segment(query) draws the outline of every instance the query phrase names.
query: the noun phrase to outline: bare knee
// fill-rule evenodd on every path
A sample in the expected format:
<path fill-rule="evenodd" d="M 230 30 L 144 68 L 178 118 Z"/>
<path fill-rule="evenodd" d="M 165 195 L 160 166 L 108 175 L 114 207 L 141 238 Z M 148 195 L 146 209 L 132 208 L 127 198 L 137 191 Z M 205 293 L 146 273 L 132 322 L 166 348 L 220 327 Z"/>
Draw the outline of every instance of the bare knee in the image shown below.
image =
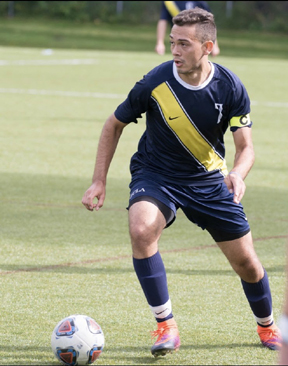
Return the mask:
<path fill-rule="evenodd" d="M 264 270 L 262 265 L 259 260 L 257 255 L 254 249 L 251 231 L 244 236 L 240 238 L 230 241 L 217 243 L 220 248 L 223 252 L 227 258 L 235 272 L 246 282 L 255 283 L 259 281 L 263 278 L 264 274 Z"/>
<path fill-rule="evenodd" d="M 129 210 L 129 231 L 131 240 L 133 255 L 136 259 L 146 258 L 153 255 L 157 252 L 158 248 L 158 242 L 160 238 L 162 232 L 166 224 L 166 221 L 163 215 L 156 206 L 149 202 L 141 201 L 132 205 Z"/>
<path fill-rule="evenodd" d="M 155 254 L 158 250 L 158 241 L 162 232 L 155 231 L 155 229 L 143 223 L 134 226 L 130 226 L 130 234 L 132 249 L 133 254 L 134 258 L 140 259 L 149 257 Z"/>
<path fill-rule="evenodd" d="M 241 260 L 236 263 L 231 263 L 232 266 L 235 271 L 240 277 L 242 279 L 247 282 L 251 283 L 255 283 L 259 281 L 263 278 L 264 274 L 264 270 L 263 267 L 257 257 L 253 258 L 249 257 L 250 258 L 245 258 Z"/>
<path fill-rule="evenodd" d="M 150 242 L 155 240 L 155 237 L 157 237 L 157 233 L 151 226 L 144 222 L 140 222 L 136 224 L 130 224 L 129 229 L 130 236 L 132 245 L 137 245 L 137 243 L 143 245 L 149 245 Z"/>

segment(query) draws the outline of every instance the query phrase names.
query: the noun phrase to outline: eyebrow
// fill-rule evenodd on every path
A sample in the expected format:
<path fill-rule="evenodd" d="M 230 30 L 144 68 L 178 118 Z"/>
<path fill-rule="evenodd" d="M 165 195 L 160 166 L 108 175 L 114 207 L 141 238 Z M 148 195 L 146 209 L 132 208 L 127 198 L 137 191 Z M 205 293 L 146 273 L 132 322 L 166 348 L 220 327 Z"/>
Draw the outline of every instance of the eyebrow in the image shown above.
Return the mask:
<path fill-rule="evenodd" d="M 189 42 L 189 39 L 179 39 L 177 40 L 183 42 L 184 41 Z M 173 38 L 173 37 L 170 33 L 170 39 Z"/>

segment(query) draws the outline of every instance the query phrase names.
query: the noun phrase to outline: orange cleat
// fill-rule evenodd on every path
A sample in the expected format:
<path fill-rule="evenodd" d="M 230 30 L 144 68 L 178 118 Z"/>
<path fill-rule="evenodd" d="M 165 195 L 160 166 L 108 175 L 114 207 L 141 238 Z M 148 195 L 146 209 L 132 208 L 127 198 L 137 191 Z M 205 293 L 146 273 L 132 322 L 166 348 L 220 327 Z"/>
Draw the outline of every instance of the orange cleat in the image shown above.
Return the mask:
<path fill-rule="evenodd" d="M 168 353 L 171 353 L 178 350 L 180 346 L 180 341 L 178 328 L 175 320 L 173 318 L 166 321 L 158 323 L 158 329 L 152 333 L 152 337 L 158 337 L 155 343 L 151 348 L 151 352 L 154 357 L 164 356 Z"/>
<path fill-rule="evenodd" d="M 277 326 L 273 323 L 271 326 L 267 327 L 257 326 L 257 332 L 263 345 L 264 346 L 272 350 L 279 350 L 281 346 L 281 335 L 280 331 Z"/>

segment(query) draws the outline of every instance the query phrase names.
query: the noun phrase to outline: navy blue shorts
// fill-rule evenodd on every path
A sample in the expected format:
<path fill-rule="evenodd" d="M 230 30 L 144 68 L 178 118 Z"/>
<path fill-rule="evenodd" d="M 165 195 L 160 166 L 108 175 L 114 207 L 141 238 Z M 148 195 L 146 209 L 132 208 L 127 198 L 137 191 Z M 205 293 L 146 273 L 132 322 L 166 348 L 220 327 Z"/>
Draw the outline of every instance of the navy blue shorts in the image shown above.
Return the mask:
<path fill-rule="evenodd" d="M 176 218 L 176 211 L 180 208 L 191 222 L 208 231 L 216 242 L 235 240 L 247 234 L 250 230 L 249 224 L 246 217 L 241 203 L 237 204 L 233 202 L 233 194 L 230 193 L 225 183 L 201 187 L 165 184 L 155 181 L 133 178 L 129 186 L 130 190 L 129 209 L 133 203 L 143 200 L 152 202 L 160 209 L 166 219 L 167 224 L 166 227 L 170 226 Z"/>

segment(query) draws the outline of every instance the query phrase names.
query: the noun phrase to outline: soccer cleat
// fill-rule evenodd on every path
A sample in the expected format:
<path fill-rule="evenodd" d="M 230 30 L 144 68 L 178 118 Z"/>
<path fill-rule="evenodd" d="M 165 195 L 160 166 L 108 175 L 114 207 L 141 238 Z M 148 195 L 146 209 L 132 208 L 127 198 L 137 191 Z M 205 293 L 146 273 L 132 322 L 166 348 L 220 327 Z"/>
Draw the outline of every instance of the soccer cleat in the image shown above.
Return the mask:
<path fill-rule="evenodd" d="M 175 320 L 172 318 L 166 321 L 158 323 L 158 330 L 151 332 L 152 337 L 158 337 L 155 343 L 151 348 L 151 352 L 154 357 L 164 356 L 168 353 L 171 353 L 178 350 L 180 346 L 180 341 L 178 328 Z"/>
<path fill-rule="evenodd" d="M 271 326 L 267 327 L 262 327 L 258 325 L 257 328 L 257 332 L 263 345 L 264 346 L 272 350 L 279 350 L 281 346 L 281 335 L 280 331 L 277 326 L 273 323 Z"/>

